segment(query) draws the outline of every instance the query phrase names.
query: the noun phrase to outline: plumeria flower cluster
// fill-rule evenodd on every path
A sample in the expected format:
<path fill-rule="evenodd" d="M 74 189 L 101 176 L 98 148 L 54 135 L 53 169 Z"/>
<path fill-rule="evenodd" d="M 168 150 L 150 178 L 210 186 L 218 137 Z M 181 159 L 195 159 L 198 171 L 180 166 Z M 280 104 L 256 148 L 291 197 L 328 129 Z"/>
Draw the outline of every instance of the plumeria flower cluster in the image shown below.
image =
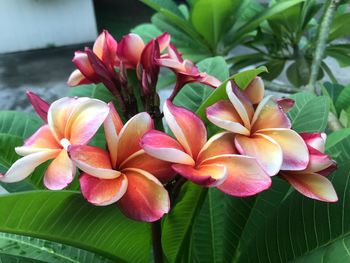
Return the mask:
<path fill-rule="evenodd" d="M 205 73 L 200 73 L 192 62 L 184 59 L 170 42 L 170 36 L 166 33 L 145 44 L 137 34 L 126 35 L 118 44 L 106 30 L 97 39 L 92 50 L 86 48 L 84 52 L 77 51 L 73 60 L 78 69 L 73 72 L 68 81 L 71 86 L 102 82 L 118 101 L 118 105 L 90 98 L 63 98 L 49 104 L 31 92 L 27 94 L 37 113 L 44 121 L 43 125 L 15 151 L 23 157 L 17 160 L 5 174 L 0 174 L 0 181 L 8 183 L 24 180 L 42 163 L 51 161 L 44 175 L 44 185 L 51 190 L 65 189 L 77 175 L 83 197 L 93 205 L 104 206 L 116 203 L 119 208 L 126 216 L 135 220 L 153 222 L 163 217 L 171 209 L 169 191 L 176 182 L 187 180 L 204 187 L 213 187 L 233 197 L 245 197 L 257 194 L 271 187 L 273 175 L 283 178 L 302 194 L 313 199 L 330 202 L 337 201 L 337 196 L 331 182 L 326 178 L 337 166 L 324 151 L 325 133 L 298 133 L 291 128 L 291 123 L 286 113 L 294 104 L 290 99 L 276 99 L 271 96 L 264 97 L 264 84 L 258 76 L 243 91 L 232 81 L 226 82 L 226 98 L 211 105 L 206 109 L 206 117 L 211 125 L 223 130 L 209 137 L 204 121 L 188 109 L 174 105 L 172 100 L 186 83 L 195 82 L 203 83 L 215 88 L 222 82 Z M 158 107 L 156 103 L 156 85 L 160 67 L 167 67 L 173 70 L 178 78 L 171 97 L 165 101 L 161 115 L 171 131 L 171 135 L 156 127 L 153 107 Z M 136 74 L 143 97 L 145 111 L 138 112 L 127 77 L 129 69 Z M 89 143 L 102 126 L 104 134 L 106 147 L 95 147 Z M 116 110 L 117 105 L 121 113 Z"/>

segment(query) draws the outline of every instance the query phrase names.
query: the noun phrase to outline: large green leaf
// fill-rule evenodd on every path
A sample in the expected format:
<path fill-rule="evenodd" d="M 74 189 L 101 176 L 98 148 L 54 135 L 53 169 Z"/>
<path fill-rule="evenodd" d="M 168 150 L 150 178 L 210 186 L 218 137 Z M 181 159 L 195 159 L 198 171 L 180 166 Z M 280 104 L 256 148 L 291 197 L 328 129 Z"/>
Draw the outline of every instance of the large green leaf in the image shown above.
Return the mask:
<path fill-rule="evenodd" d="M 177 105 L 185 107 L 195 112 L 204 100 L 205 101 L 209 95 L 213 92 L 213 88 L 203 84 L 191 84 L 185 85 L 176 97 L 174 101 Z M 215 57 L 213 58 L 208 58 L 198 63 L 197 66 L 200 72 L 204 72 L 217 78 L 221 81 L 225 81 L 229 76 L 228 68 L 226 63 L 223 57 Z"/>
<path fill-rule="evenodd" d="M 94 98 L 107 102 L 107 103 L 111 101 L 116 102 L 116 100 L 107 88 L 101 83 L 99 84 L 94 84 L 82 85 L 75 87 L 71 88 L 69 91 L 68 96 L 87 97 Z"/>
<path fill-rule="evenodd" d="M 34 260 L 36 259 L 31 259 L 24 257 L 20 256 L 16 256 L 10 255 L 0 252 L 0 262 L 9 263 L 43 263 L 46 261 Z"/>
<path fill-rule="evenodd" d="M 150 233 L 148 224 L 132 221 L 125 218 L 118 210 L 116 206 L 100 207 L 93 206 L 83 199 L 80 193 L 69 191 L 33 191 L 0 196 L 0 231 L 14 234 L 31 236 L 36 238 L 40 238 L 65 244 L 93 252 L 116 262 L 148 262 L 150 255 Z"/>
<path fill-rule="evenodd" d="M 73 247 L 57 243 L 31 237 L 15 235 L 15 234 L 0 233 L 0 252 L 8 255 L 12 255 L 14 257 L 19 258 L 25 257 L 26 261 L 35 260 L 39 260 L 44 262 L 57 263 L 76 263 L 80 262 L 89 263 L 112 263 L 112 261 L 108 259 L 104 258 L 99 255 L 83 250 Z"/>
<path fill-rule="evenodd" d="M 302 92 L 291 96 L 291 98 L 295 100 L 295 105 L 292 109 L 288 114 L 292 121 L 292 125 L 293 129 L 299 132 L 321 132 L 325 130 L 327 123 L 328 116 L 329 110 L 329 102 L 326 96 L 322 96 L 316 97 L 315 95 L 306 92 Z"/>
<path fill-rule="evenodd" d="M 348 110 L 346 109 L 350 108 L 350 86 L 347 86 L 341 91 L 335 103 L 335 107 L 336 107 L 338 113 L 340 113 L 342 109 L 343 110 Z"/>
<path fill-rule="evenodd" d="M 347 129 L 342 129 L 334 132 L 329 135 L 327 139 L 326 146 L 327 151 L 331 154 L 333 158 L 337 159 L 338 161 L 343 162 L 350 160 L 350 128 L 345 128 Z"/>
<path fill-rule="evenodd" d="M 137 34 L 142 38 L 145 43 L 147 43 L 152 39 L 162 34 L 162 33 L 155 25 L 147 23 L 148 24 L 141 24 L 132 29 L 131 32 Z"/>
<path fill-rule="evenodd" d="M 183 16 L 181 12 L 178 8 L 174 1 L 170 0 L 139 0 L 142 2 L 146 4 L 155 10 L 159 12 L 164 11 L 162 10 L 166 11 L 165 10 L 174 14 L 180 17 L 184 17 Z"/>
<path fill-rule="evenodd" d="M 332 41 L 337 38 L 349 36 L 350 32 L 350 29 L 348 25 L 350 24 L 350 13 L 345 13 L 345 14 L 335 17 L 335 19 L 333 20 L 328 39 L 328 41 Z"/>

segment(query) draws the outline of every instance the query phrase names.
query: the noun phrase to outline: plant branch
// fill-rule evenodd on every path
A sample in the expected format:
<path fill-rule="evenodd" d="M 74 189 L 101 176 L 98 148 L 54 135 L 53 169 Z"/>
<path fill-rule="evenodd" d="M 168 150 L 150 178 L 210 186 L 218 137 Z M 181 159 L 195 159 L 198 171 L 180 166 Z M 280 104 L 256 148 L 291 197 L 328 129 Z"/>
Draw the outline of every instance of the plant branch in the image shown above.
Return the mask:
<path fill-rule="evenodd" d="M 325 12 L 319 27 L 317 42 L 312 64 L 310 78 L 307 87 L 308 90 L 316 94 L 316 84 L 317 78 L 321 65 L 324 54 L 329 33 L 335 11 L 341 0 L 331 0 Z"/>
<path fill-rule="evenodd" d="M 163 258 L 163 254 L 161 242 L 161 220 L 157 220 L 157 221 L 151 223 L 152 239 L 153 255 L 154 259 L 154 263 L 162 263 L 164 262 Z"/>

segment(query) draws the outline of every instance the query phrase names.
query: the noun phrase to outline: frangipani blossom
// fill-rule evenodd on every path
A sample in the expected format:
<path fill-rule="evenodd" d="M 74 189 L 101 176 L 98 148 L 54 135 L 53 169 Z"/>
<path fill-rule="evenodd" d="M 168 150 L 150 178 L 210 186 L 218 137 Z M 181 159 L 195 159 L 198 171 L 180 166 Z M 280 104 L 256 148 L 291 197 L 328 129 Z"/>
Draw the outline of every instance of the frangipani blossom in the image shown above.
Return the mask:
<path fill-rule="evenodd" d="M 177 94 L 185 84 L 195 82 L 202 83 L 215 88 L 221 85 L 221 81 L 212 76 L 211 76 L 204 72 L 203 73 L 199 72 L 198 68 L 191 61 L 187 60 L 183 60 L 182 56 L 177 50 L 174 45 L 170 44 L 168 48 L 168 52 L 162 56 L 157 60 L 159 65 L 162 66 L 167 67 L 172 70 L 176 74 L 177 80 L 176 85 L 172 94 L 169 99 L 172 101 Z"/>
<path fill-rule="evenodd" d="M 75 166 L 70 159 L 67 152 L 68 146 L 76 144 L 81 145 L 85 145 L 89 142 L 108 115 L 109 109 L 107 105 L 103 102 L 95 99 L 85 98 L 71 98 L 67 97 L 58 100 L 52 103 L 48 110 L 47 119 L 48 123 L 39 128 L 39 130 L 26 140 L 24 145 L 20 147 L 16 147 L 15 150 L 19 155 L 24 156 L 14 163 L 3 177 L 0 177 L 0 181 L 7 183 L 16 182 L 23 180 L 31 174 L 37 166 L 51 159 L 54 159 L 48 167 L 44 176 L 44 183 L 46 187 L 52 190 L 64 189 L 74 178 L 76 171 Z"/>
<path fill-rule="evenodd" d="M 208 120 L 217 126 L 236 134 L 234 141 L 235 146 L 240 154 L 250 156 L 256 158 L 265 171 L 271 176 L 275 175 L 281 170 L 292 170 L 296 171 L 304 170 L 308 164 L 309 160 L 309 154 L 305 142 L 295 131 L 291 130 L 291 123 L 281 106 L 270 95 L 261 100 L 261 85 L 257 81 L 255 85 L 250 87 L 250 89 L 256 89 L 256 93 L 250 90 L 249 93 L 241 92 L 236 85 L 228 81 L 226 90 L 229 100 L 222 100 L 207 108 L 206 112 Z M 254 107 L 253 102 L 260 102 Z"/>
<path fill-rule="evenodd" d="M 168 192 L 166 191 L 161 182 L 166 182 L 172 178 L 174 174 L 169 163 L 154 158 L 148 155 L 141 148 L 139 144 L 140 138 L 147 132 L 153 129 L 153 122 L 149 114 L 144 112 L 138 114 L 133 117 L 124 125 L 112 104 L 109 104 L 110 112 L 104 124 L 107 145 L 109 150 L 108 152 L 97 147 L 82 145 L 73 145 L 69 147 L 69 155 L 76 165 L 84 172 L 79 179 L 83 196 L 92 204 L 101 206 L 111 204 L 118 201 L 118 206 L 125 215 L 133 219 L 150 222 L 160 219 L 163 215 L 169 211 L 170 207 Z"/>
<path fill-rule="evenodd" d="M 192 112 L 186 109 L 173 105 L 170 100 L 167 100 L 163 108 L 164 117 L 170 128 L 177 140 L 162 132 L 153 130 L 146 133 L 141 140 L 142 148 L 150 155 L 162 160 L 173 163 L 172 168 L 178 173 L 189 180 L 201 185 L 209 187 L 216 187 L 220 190 L 228 194 L 235 196 L 248 196 L 253 195 L 268 188 L 271 183 L 271 179 L 264 171 L 256 161 L 255 158 L 239 155 L 236 150 L 233 143 L 234 137 L 232 133 L 226 132 L 216 134 L 207 141 L 207 131 L 202 121 Z"/>
<path fill-rule="evenodd" d="M 305 170 L 301 171 L 280 171 L 279 175 L 286 180 L 299 192 L 307 197 L 322 201 L 331 202 L 335 202 L 338 200 L 337 195 L 332 184 L 325 176 L 327 176 L 336 169 L 336 163 L 326 154 L 324 154 L 325 146 L 326 134 L 322 133 L 300 133 L 301 137 L 305 140 L 310 154 L 310 160 Z"/>

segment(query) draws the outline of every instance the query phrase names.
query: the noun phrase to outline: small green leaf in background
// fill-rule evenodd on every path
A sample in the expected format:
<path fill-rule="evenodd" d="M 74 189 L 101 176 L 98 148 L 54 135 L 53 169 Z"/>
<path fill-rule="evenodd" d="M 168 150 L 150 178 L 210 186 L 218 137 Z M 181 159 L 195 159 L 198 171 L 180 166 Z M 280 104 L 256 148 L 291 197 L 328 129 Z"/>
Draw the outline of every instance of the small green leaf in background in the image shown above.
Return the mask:
<path fill-rule="evenodd" d="M 343 110 L 347 111 L 346 110 L 350 108 L 350 86 L 346 86 L 340 93 L 336 100 L 335 105 L 337 112 L 340 114 L 341 111 Z"/>
<path fill-rule="evenodd" d="M 332 23 L 329 36 L 328 39 L 329 42 L 341 37 L 345 37 L 350 35 L 350 26 L 349 28 L 350 20 L 350 13 L 348 13 L 335 17 Z"/>
<path fill-rule="evenodd" d="M 326 143 L 326 148 L 328 153 L 335 158 L 341 162 L 345 162 L 349 160 L 350 160 L 350 128 L 345 128 L 347 129 L 342 129 L 331 133 L 328 137 Z"/>

